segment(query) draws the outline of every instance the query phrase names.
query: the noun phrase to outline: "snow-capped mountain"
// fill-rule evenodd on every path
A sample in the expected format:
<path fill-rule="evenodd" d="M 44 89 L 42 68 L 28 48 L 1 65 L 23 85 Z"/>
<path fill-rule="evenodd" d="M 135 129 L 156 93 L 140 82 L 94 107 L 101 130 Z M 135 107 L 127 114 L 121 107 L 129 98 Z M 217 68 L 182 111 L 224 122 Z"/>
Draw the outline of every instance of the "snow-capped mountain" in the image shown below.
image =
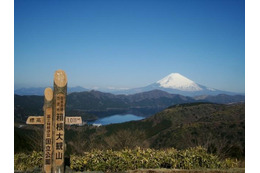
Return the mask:
<path fill-rule="evenodd" d="M 158 90 L 165 91 L 171 94 L 179 94 L 185 96 L 217 95 L 219 94 L 236 95 L 240 94 L 241 96 L 241 93 L 236 93 L 224 91 L 212 88 L 207 87 L 199 84 L 184 76 L 178 73 L 171 73 L 165 77 L 147 86 L 143 87 L 135 88 L 131 89 L 123 88 L 119 89 L 113 88 L 104 88 L 94 89 L 99 91 L 104 92 L 115 94 L 133 94 L 150 91 L 154 90 Z M 22 88 L 14 91 L 15 94 L 22 95 L 43 95 L 44 91 L 45 88 Z M 77 92 L 88 91 L 92 89 L 88 89 L 80 87 L 68 87 L 68 93 Z"/>
<path fill-rule="evenodd" d="M 168 92 L 169 93 L 176 94 L 180 94 L 186 96 L 210 95 L 226 94 L 231 95 L 235 95 L 240 93 L 236 93 L 224 91 L 212 88 L 207 87 L 199 84 L 178 73 L 172 73 L 167 76 L 161 79 L 154 83 L 144 87 L 129 89 L 130 90 L 113 91 L 114 94 L 132 94 L 137 93 L 154 90 L 156 89 Z"/>
<path fill-rule="evenodd" d="M 178 73 L 171 73 L 171 74 L 156 82 L 156 84 L 159 84 L 159 87 L 166 88 L 175 89 L 183 91 L 199 91 L 203 90 L 200 86 L 191 80 L 185 77 Z"/>

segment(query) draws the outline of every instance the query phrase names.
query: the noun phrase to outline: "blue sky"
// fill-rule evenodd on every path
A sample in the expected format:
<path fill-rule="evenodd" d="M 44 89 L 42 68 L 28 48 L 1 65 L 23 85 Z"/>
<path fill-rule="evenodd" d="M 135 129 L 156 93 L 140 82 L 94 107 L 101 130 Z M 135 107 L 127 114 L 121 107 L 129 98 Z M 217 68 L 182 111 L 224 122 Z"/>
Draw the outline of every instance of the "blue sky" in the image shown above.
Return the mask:
<path fill-rule="evenodd" d="M 51 86 L 53 82 L 53 74 L 58 69 L 64 69 L 68 75 L 69 86 L 82 86 L 87 88 L 96 87 L 125 87 L 129 88 L 145 86 L 154 82 L 173 72 L 177 72 L 202 85 L 218 89 L 237 92 L 245 92 L 245 9 L 244 1 L 238 0 L 158 0 L 154 1 L 142 0 L 131 0 L 107 1 L 95 0 L 53 1 L 14 0 L 14 80 L 15 88 L 28 87 Z"/>

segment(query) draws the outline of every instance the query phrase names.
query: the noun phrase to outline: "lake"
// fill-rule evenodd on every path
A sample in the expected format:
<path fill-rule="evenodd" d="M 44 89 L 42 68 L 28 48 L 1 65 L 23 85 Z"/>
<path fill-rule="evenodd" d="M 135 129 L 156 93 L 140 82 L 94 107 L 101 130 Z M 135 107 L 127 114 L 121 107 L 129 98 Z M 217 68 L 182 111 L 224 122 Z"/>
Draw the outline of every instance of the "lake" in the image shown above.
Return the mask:
<path fill-rule="evenodd" d="M 145 118 L 145 117 L 138 116 L 131 114 L 125 114 L 123 115 L 119 114 L 115 114 L 117 115 L 112 115 L 107 117 L 98 119 L 94 121 L 89 121 L 88 124 L 100 124 L 105 125 L 118 123 L 129 122 L 127 121 L 141 120 Z"/>

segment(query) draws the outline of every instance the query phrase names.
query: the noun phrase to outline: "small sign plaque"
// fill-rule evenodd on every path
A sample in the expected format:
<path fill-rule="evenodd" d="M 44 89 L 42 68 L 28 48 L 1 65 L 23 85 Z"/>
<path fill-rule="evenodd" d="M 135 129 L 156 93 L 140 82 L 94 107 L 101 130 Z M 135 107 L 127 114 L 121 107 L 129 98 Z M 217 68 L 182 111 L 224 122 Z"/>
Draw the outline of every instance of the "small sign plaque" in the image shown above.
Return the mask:
<path fill-rule="evenodd" d="M 44 117 L 42 116 L 29 116 L 27 119 L 26 124 L 44 124 Z"/>
<path fill-rule="evenodd" d="M 65 124 L 69 125 L 78 124 L 82 124 L 82 118 L 80 117 L 66 117 L 66 119 Z"/>

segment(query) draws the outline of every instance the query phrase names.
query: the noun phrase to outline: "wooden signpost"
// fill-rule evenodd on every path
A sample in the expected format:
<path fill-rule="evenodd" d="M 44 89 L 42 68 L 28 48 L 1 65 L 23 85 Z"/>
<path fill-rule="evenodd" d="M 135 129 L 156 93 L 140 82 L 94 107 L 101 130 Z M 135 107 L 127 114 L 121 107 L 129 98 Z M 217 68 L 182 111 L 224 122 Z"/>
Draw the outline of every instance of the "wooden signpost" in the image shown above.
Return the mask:
<path fill-rule="evenodd" d="M 64 172 L 64 142 L 65 130 L 64 132 L 65 112 L 66 99 L 67 89 L 67 77 L 64 71 L 60 70 L 59 70 L 55 72 L 54 77 L 54 100 L 53 104 L 55 109 L 53 110 L 54 114 L 54 128 L 55 126 L 53 139 L 54 143 L 53 166 L 53 172 L 56 173 Z"/>
<path fill-rule="evenodd" d="M 43 141 L 44 151 L 44 155 L 43 159 L 44 165 L 43 169 L 45 173 L 51 172 L 52 164 L 52 153 L 53 149 L 52 140 L 52 133 L 53 125 L 52 121 L 53 117 L 53 110 L 52 106 L 53 100 L 53 92 L 51 88 L 46 88 L 44 94 L 44 130 Z"/>
<path fill-rule="evenodd" d="M 66 117 L 65 114 L 66 101 L 67 89 L 67 78 L 66 73 L 62 70 L 57 70 L 54 75 L 54 91 L 50 88 L 46 88 L 44 92 L 44 116 L 29 116 L 25 124 L 44 124 L 44 132 L 43 139 L 44 145 L 43 172 L 46 173 L 64 173 L 64 163 L 65 143 L 64 139 L 65 135 L 65 124 L 71 125 L 74 124 L 82 124 L 82 120 L 81 117 Z"/>

